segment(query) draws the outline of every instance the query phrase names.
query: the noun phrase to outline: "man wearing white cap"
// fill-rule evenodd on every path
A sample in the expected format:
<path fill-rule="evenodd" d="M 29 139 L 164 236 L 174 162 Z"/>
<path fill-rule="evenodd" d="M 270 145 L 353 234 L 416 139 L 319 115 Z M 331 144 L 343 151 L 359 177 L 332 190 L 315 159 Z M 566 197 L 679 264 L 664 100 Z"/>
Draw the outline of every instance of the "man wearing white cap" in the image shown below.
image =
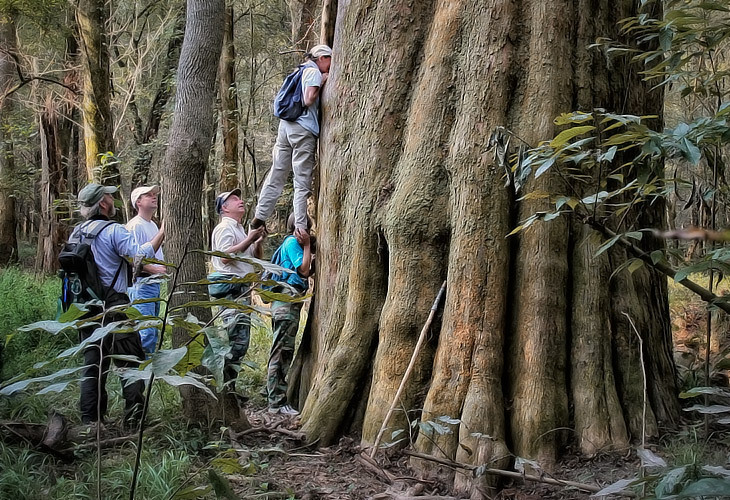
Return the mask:
<path fill-rule="evenodd" d="M 216 199 L 216 211 L 221 217 L 220 223 L 213 230 L 211 241 L 211 251 L 233 254 L 239 257 L 260 257 L 261 243 L 265 236 L 265 227 L 260 227 L 252 230 L 247 234 L 241 222 L 245 213 L 245 203 L 240 199 L 241 189 L 234 189 L 233 191 L 220 193 Z M 224 369 L 224 382 L 227 383 L 237 378 L 239 363 L 248 350 L 250 338 L 250 315 L 235 309 L 227 309 L 220 315 L 227 332 L 231 348 L 230 352 L 226 357 Z M 216 275 L 223 277 L 244 277 L 255 270 L 252 265 L 242 261 L 214 256 L 211 263 Z M 240 297 L 246 289 L 245 285 L 231 284 L 224 298 L 248 304 L 250 299 Z"/>
<path fill-rule="evenodd" d="M 126 224 L 126 228 L 134 235 L 137 245 L 142 245 L 152 240 L 160 229 L 152 219 L 158 207 L 158 200 L 160 189 L 157 185 L 151 186 L 139 186 L 131 192 L 131 202 L 133 207 L 138 213 Z M 152 280 L 150 276 L 167 272 L 165 266 L 151 263 L 143 266 L 141 275 L 129 290 L 129 295 L 132 302 L 145 299 L 155 299 L 160 297 L 160 284 Z M 147 356 L 155 352 L 158 339 L 158 330 L 154 328 L 147 328 L 139 332 L 142 345 Z M 137 304 L 133 305 L 140 313 L 146 316 L 159 316 L 160 302 L 158 301 Z M 161 246 L 155 253 L 155 260 L 165 260 Z"/>
<path fill-rule="evenodd" d="M 251 225 L 253 229 L 264 226 L 264 222 L 271 214 L 286 182 L 290 171 L 294 172 L 294 197 L 293 204 L 296 228 L 308 232 L 307 211 L 307 199 L 310 194 L 316 147 L 320 131 L 319 108 L 321 89 L 328 79 L 331 62 L 332 50 L 326 45 L 315 45 L 307 55 L 307 60 L 303 65 L 301 80 L 303 101 L 305 106 L 303 114 L 293 122 L 280 120 L 276 142 L 273 151 L 273 161 L 271 169 L 262 187 L 254 218 Z"/>

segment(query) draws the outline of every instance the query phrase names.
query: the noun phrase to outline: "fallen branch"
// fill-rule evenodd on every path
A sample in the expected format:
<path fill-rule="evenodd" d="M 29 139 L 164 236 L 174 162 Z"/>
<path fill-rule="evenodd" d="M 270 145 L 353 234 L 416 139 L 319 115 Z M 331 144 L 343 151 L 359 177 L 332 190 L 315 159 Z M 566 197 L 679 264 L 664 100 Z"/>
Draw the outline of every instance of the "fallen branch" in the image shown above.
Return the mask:
<path fill-rule="evenodd" d="M 123 436 L 102 440 L 98 443 L 100 448 L 104 449 L 113 447 L 117 445 L 126 443 L 135 439 L 137 435 L 136 431 L 135 433 Z M 81 450 L 95 448 L 97 445 L 96 440 L 78 444 L 59 450 L 58 451 L 62 453 L 72 453 Z M 161 427 L 161 423 L 147 429 L 147 433 Z"/>
<path fill-rule="evenodd" d="M 437 463 L 451 467 L 468 470 L 473 472 L 477 470 L 486 474 L 490 474 L 515 479 L 519 479 L 557 486 L 570 487 L 591 493 L 597 493 L 603 489 L 598 486 L 571 481 L 531 475 L 498 469 L 478 467 L 473 465 L 451 461 L 416 452 L 405 450 L 404 454 L 417 458 Z M 636 496 L 633 492 L 625 490 L 614 494 L 616 494 L 632 498 Z"/>
<path fill-rule="evenodd" d="M 363 452 L 358 455 L 355 458 L 359 463 L 372 472 L 381 479 L 388 484 L 393 484 L 395 477 L 381 467 L 377 463 L 364 452 Z"/>
<path fill-rule="evenodd" d="M 253 427 L 249 429 L 236 433 L 231 434 L 234 438 L 236 440 L 246 435 L 251 434 L 258 432 L 263 432 L 269 434 L 281 434 L 296 440 L 301 441 L 305 439 L 305 435 L 300 432 L 291 431 L 287 429 L 279 427 L 272 428 L 268 427 L 261 426 L 259 427 Z"/>

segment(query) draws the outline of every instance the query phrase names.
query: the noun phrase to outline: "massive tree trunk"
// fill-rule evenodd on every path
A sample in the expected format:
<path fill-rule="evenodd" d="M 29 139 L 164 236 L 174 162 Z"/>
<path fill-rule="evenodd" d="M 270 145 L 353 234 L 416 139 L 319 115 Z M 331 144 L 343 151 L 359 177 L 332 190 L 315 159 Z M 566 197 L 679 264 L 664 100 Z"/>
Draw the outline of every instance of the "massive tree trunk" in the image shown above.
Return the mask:
<path fill-rule="evenodd" d="M 239 117 L 237 92 L 235 78 L 235 55 L 233 13 L 233 5 L 226 7 L 223 47 L 220 59 L 219 68 L 220 121 L 222 132 L 223 154 L 220 176 L 219 187 L 221 191 L 228 191 L 239 187 L 238 168 L 239 159 L 238 148 L 238 129 Z"/>
<path fill-rule="evenodd" d="M 225 5 L 224 0 L 188 0 L 187 5 L 185 33 L 178 68 L 178 80 L 174 116 L 164 160 L 162 190 L 165 196 L 162 214 L 166 232 L 165 253 L 168 260 L 179 264 L 186 250 L 196 250 L 205 248 L 203 238 L 201 193 L 210 151 L 214 127 L 214 102 L 217 64 L 221 54 Z M 199 391 L 183 390 L 183 408 L 186 415 L 193 420 L 206 420 L 208 407 L 205 395 Z M 190 253 L 179 271 L 178 282 L 196 281 L 206 274 L 204 254 Z M 175 330 L 173 334 L 173 345 L 178 346 L 185 345 L 190 339 L 186 330 Z M 206 300 L 208 295 L 195 288 L 184 295 L 185 300 Z M 202 317 L 206 311 L 199 311 L 198 315 Z M 177 301 L 181 300 L 181 295 L 177 295 Z"/>
<path fill-rule="evenodd" d="M 113 161 L 102 163 L 101 156 L 108 152 L 115 152 L 113 136 L 113 120 L 111 115 L 110 98 L 111 89 L 109 47 L 109 36 L 107 32 L 107 22 L 109 18 L 109 3 L 105 0 L 79 0 L 76 11 L 77 23 L 80 35 L 84 80 L 84 89 L 82 109 L 84 133 L 85 161 L 88 179 L 113 184 L 120 182 L 118 165 Z"/>
<path fill-rule="evenodd" d="M 622 312 L 631 316 L 644 340 L 648 385 L 648 431 L 656 434 L 657 423 L 672 424 L 678 415 L 673 366 L 667 359 L 671 340 L 665 279 L 647 269 L 609 282 L 610 273 L 620 262 L 615 254 L 593 261 L 595 248 L 586 237 L 588 230 L 563 218 L 534 227 L 517 238 L 504 238 L 516 221 L 546 207 L 547 200 L 517 202 L 487 142 L 493 128 L 505 126 L 533 145 L 554 135 L 553 117 L 562 112 L 600 107 L 633 114 L 660 114 L 661 93 L 652 94 L 636 73 L 608 71 L 604 57 L 586 48 L 598 36 L 617 37 L 616 21 L 636 13 L 636 1 L 563 0 L 549 4 L 538 0 L 507 1 L 437 0 L 422 2 L 383 0 L 379 2 L 339 2 L 331 76 L 323 91 L 323 124 L 318 211 L 318 294 L 301 371 L 313 376 L 292 381 L 303 405 L 304 432 L 321 445 L 332 443 L 343 431 L 358 430 L 364 445 L 372 444 L 400 383 L 419 332 L 443 279 L 448 287 L 442 319 L 432 326 L 432 338 L 420 356 L 386 435 L 417 417 L 430 422 L 444 416 L 460 419 L 446 435 L 424 425 L 414 445 L 422 451 L 468 463 L 508 465 L 510 453 L 537 459 L 550 468 L 566 438 L 575 439 L 585 453 L 625 446 L 630 437 L 640 437 L 641 377 L 637 339 Z M 480 499 L 489 492 L 488 480 L 442 471 L 460 491 Z M 566 187 L 547 174 L 526 188 L 560 192 Z"/>
<path fill-rule="evenodd" d="M 14 190 L 14 167 L 12 131 L 8 121 L 12 105 L 13 96 L 2 97 L 12 86 L 17 77 L 16 62 L 17 38 L 13 11 L 7 12 L 0 11 L 0 69 L 0 112 L 0 267 L 18 260 L 17 226 Z"/>

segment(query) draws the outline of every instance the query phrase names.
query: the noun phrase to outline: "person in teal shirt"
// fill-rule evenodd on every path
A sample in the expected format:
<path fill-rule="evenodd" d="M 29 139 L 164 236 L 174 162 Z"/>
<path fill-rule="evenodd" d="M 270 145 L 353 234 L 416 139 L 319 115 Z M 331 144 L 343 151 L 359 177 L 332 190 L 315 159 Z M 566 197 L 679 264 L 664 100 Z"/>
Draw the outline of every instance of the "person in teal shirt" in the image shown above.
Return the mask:
<path fill-rule="evenodd" d="M 287 404 L 287 386 L 286 377 L 293 359 L 296 336 L 299 324 L 302 302 L 289 302 L 273 301 L 271 308 L 274 337 L 267 369 L 267 389 L 269 412 L 287 415 L 299 415 L 298 411 Z M 293 271 L 273 278 L 278 281 L 287 283 L 295 294 L 303 294 L 307 291 L 312 262 L 312 248 L 310 235 L 311 219 L 307 218 L 307 230 L 295 228 L 295 215 L 291 214 L 288 220 L 287 227 L 289 234 L 274 254 L 272 263 Z"/>

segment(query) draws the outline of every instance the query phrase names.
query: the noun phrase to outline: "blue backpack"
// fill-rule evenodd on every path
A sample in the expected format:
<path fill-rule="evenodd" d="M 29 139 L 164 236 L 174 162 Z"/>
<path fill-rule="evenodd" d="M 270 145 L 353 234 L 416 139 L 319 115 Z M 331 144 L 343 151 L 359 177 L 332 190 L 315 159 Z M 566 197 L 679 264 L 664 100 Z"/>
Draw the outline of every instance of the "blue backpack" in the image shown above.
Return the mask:
<path fill-rule="evenodd" d="M 296 70 L 289 74 L 285 79 L 283 84 L 274 101 L 274 115 L 283 120 L 293 122 L 297 120 L 304 112 L 306 108 L 303 102 L 303 97 L 301 85 L 301 81 L 304 65 L 299 65 Z"/>

